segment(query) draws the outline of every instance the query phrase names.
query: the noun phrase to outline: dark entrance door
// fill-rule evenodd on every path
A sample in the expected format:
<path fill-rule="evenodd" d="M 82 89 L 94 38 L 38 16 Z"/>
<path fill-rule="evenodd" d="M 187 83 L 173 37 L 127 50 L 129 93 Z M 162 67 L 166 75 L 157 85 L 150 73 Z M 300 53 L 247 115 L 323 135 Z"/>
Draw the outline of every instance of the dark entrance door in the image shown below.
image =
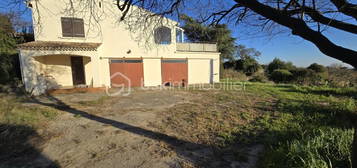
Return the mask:
<path fill-rule="evenodd" d="M 72 75 L 73 81 L 73 85 L 80 85 L 85 84 L 85 77 L 83 61 L 83 57 L 79 57 L 73 56 L 72 55 L 71 60 Z"/>

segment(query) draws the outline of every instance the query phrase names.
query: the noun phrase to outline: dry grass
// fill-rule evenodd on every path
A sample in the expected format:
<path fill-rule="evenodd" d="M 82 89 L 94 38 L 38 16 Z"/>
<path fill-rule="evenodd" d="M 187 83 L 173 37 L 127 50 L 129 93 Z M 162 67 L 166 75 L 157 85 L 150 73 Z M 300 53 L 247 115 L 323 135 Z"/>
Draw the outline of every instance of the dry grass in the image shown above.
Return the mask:
<path fill-rule="evenodd" d="M 210 92 L 204 91 L 193 91 L 192 93 L 195 99 L 189 103 L 180 104 L 168 109 L 167 111 L 162 112 L 162 116 L 166 116 L 163 122 L 159 127 L 169 134 L 173 133 L 180 138 L 196 143 L 217 146 L 223 145 L 222 143 L 223 137 L 235 131 L 234 129 L 251 122 L 262 114 L 259 107 L 262 102 L 268 101 L 268 100 L 255 97 L 243 91 L 214 91 Z"/>

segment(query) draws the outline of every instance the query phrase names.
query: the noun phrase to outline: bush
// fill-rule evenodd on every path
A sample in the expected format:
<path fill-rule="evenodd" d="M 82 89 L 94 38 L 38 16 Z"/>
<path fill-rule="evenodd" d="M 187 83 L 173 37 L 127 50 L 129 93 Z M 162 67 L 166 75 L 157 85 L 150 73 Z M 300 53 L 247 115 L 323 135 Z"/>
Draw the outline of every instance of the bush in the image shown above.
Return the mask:
<path fill-rule="evenodd" d="M 293 74 L 289 71 L 285 69 L 279 69 L 275 70 L 271 73 L 270 78 L 273 81 L 279 83 L 285 83 L 291 81 L 293 78 Z"/>
<path fill-rule="evenodd" d="M 322 83 L 326 80 L 325 73 L 318 73 L 313 70 L 309 69 L 301 68 L 297 68 L 295 69 L 290 71 L 293 75 L 293 79 L 292 79 L 294 83 L 305 85 L 318 85 Z"/>
<path fill-rule="evenodd" d="M 247 76 L 244 73 L 236 71 L 237 70 L 231 69 L 224 69 L 222 72 L 222 77 L 220 77 L 224 79 L 226 78 L 233 79 L 241 81 L 245 81 L 247 80 Z"/>
<path fill-rule="evenodd" d="M 279 60 L 281 59 L 275 58 L 272 62 L 268 64 L 267 69 L 268 74 L 272 74 L 275 70 L 282 69 L 288 70 L 288 71 L 297 68 L 290 62 L 286 62 Z"/>
<path fill-rule="evenodd" d="M 228 62 L 224 62 L 223 65 L 224 69 L 234 69 L 235 67 L 235 61 L 226 61 Z"/>
<path fill-rule="evenodd" d="M 5 15 L 1 14 L 0 15 L 0 84 L 4 84 L 7 83 L 14 78 L 14 74 L 15 75 L 17 70 L 14 68 L 18 67 L 15 64 L 18 59 L 16 52 L 16 39 L 14 38 L 12 34 L 14 31 L 12 27 L 11 21 L 9 17 Z"/>
<path fill-rule="evenodd" d="M 237 71 L 243 72 L 244 73 L 248 76 L 250 76 L 259 71 L 261 68 L 260 64 L 254 59 L 252 58 L 244 58 L 246 59 L 241 59 L 233 61 L 225 62 L 223 65 L 224 69 L 233 69 Z"/>
<path fill-rule="evenodd" d="M 268 81 L 267 77 L 263 74 L 257 74 L 259 75 L 255 75 L 248 81 L 253 82 L 267 82 Z"/>
<path fill-rule="evenodd" d="M 250 76 L 257 72 L 261 67 L 260 65 L 255 59 L 251 58 L 247 58 L 245 59 L 241 59 L 236 61 L 235 68 L 237 71 L 241 71 L 245 73 L 248 76 Z"/>
<path fill-rule="evenodd" d="M 327 68 L 322 65 L 316 64 L 318 63 L 314 63 L 310 65 L 307 69 L 313 70 L 314 71 L 318 73 L 322 73 L 327 71 Z"/>
<path fill-rule="evenodd" d="M 328 74 L 329 86 L 336 87 L 353 87 L 357 86 L 357 71 L 352 69 L 343 69 L 339 68 L 329 67 L 328 70 Z"/>
<path fill-rule="evenodd" d="M 19 62 L 18 55 L 16 54 L 0 53 L 0 84 L 7 84 L 14 81 L 15 78 L 21 79 L 21 75 Z"/>

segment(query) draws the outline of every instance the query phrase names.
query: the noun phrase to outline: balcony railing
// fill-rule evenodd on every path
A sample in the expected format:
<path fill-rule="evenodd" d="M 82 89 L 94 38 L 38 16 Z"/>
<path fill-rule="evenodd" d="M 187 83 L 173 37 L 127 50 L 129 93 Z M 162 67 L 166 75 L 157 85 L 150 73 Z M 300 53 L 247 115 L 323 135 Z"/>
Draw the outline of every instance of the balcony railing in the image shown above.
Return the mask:
<path fill-rule="evenodd" d="M 177 43 L 176 45 L 176 49 L 177 51 L 190 52 L 218 52 L 217 48 L 217 44 L 201 43 Z"/>

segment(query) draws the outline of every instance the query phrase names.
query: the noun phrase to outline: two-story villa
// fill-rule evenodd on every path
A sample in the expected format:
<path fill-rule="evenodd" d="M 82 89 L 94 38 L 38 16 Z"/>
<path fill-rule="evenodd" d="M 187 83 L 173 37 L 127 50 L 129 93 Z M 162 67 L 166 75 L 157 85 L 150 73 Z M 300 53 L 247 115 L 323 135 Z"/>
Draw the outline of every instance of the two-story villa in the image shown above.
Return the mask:
<path fill-rule="evenodd" d="M 27 91 L 31 92 L 36 95 L 43 93 L 50 89 L 78 87 L 114 87 L 121 84 L 135 86 L 184 85 L 219 82 L 220 56 L 216 44 L 190 43 L 184 43 L 183 31 L 177 22 L 169 19 L 156 17 L 144 18 L 140 13 L 151 13 L 143 9 L 133 6 L 124 20 L 120 20 L 121 14 L 113 0 L 88 1 L 88 5 L 80 1 L 73 2 L 70 0 L 30 0 L 27 5 L 32 11 L 35 41 L 19 45 L 22 76 Z"/>

